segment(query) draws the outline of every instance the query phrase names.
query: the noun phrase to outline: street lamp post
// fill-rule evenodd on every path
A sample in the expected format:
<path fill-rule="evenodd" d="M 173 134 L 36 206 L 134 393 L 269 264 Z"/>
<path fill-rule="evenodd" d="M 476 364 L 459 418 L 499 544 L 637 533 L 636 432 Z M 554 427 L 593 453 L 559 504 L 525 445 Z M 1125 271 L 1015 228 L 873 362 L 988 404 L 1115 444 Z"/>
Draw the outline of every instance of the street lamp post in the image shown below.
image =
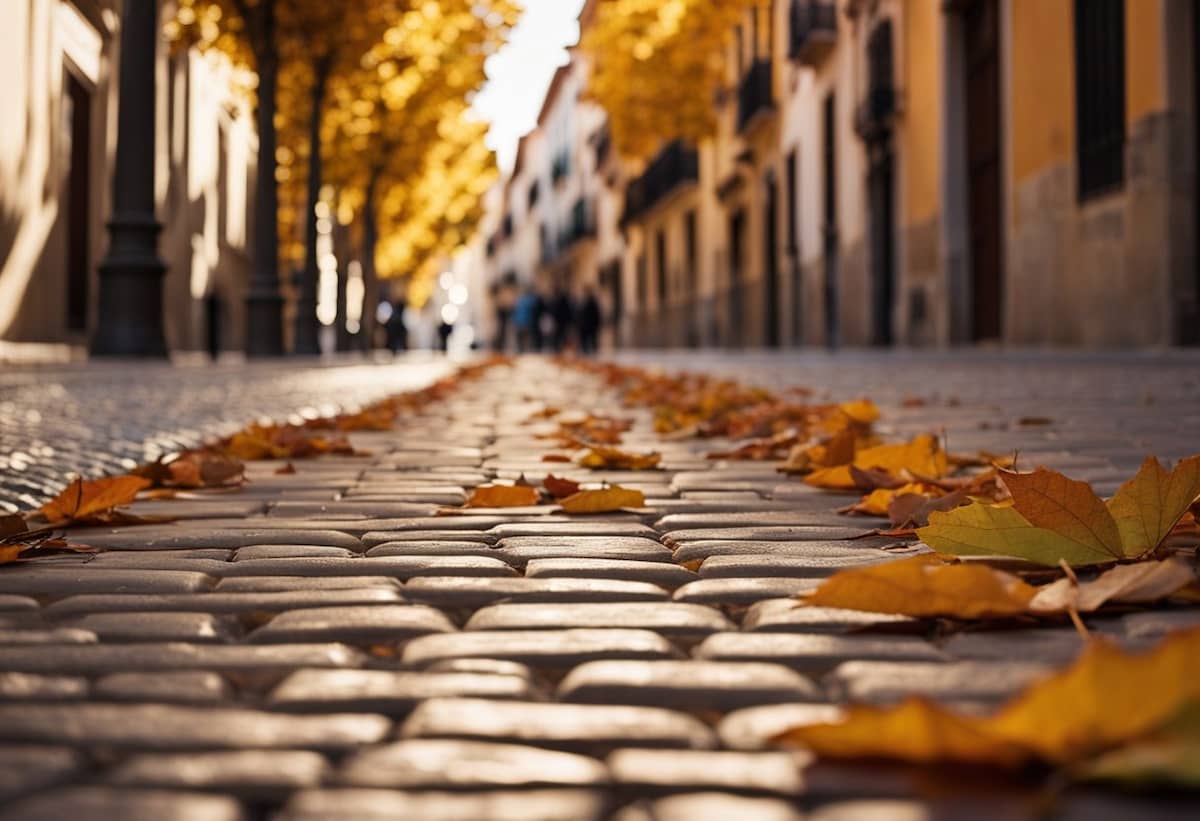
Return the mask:
<path fill-rule="evenodd" d="M 99 266 L 99 321 L 90 347 L 95 356 L 166 357 L 167 351 L 163 329 L 163 279 L 166 268 L 158 254 L 158 237 L 161 227 L 155 216 L 156 51 L 158 35 L 157 0 L 125 0 L 122 21 L 120 49 L 117 146 L 113 183 L 113 212 L 108 227 L 110 239 L 107 255 Z"/>

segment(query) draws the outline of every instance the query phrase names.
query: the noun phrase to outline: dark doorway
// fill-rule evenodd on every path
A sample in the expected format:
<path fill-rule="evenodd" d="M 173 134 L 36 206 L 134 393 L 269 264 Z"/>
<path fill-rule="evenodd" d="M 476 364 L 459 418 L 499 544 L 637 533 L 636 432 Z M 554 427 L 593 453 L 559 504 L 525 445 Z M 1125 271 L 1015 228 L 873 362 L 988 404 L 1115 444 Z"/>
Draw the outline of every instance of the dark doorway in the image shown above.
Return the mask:
<path fill-rule="evenodd" d="M 1003 332 L 1003 253 L 1001 169 L 1001 113 L 1000 102 L 999 17 L 997 0 L 976 0 L 965 9 L 964 20 L 966 79 L 966 98 L 968 191 L 972 308 L 972 338 L 976 341 L 1001 339 Z"/>
<path fill-rule="evenodd" d="M 831 348 L 836 348 L 839 341 L 837 281 L 839 244 L 837 210 L 837 183 L 835 98 L 832 93 L 824 99 L 822 136 L 823 176 L 823 246 L 822 250 L 824 281 L 824 321 L 826 344 Z"/>
<path fill-rule="evenodd" d="M 865 120 L 872 126 L 864 130 L 868 159 L 867 196 L 868 200 L 872 315 L 871 344 L 885 346 L 893 344 L 894 336 L 892 315 L 896 289 L 895 228 L 895 165 L 892 127 L 887 115 L 894 88 L 893 81 L 894 50 L 891 21 L 885 20 L 876 26 L 869 39 L 867 47 L 870 83 L 866 103 Z"/>
<path fill-rule="evenodd" d="M 780 347 L 779 312 L 778 230 L 778 185 L 773 173 L 769 173 L 766 178 L 766 198 L 764 212 L 764 285 L 763 302 L 765 309 L 765 344 L 769 347 Z"/>
<path fill-rule="evenodd" d="M 1193 187 L 1194 233 L 1193 263 L 1194 269 L 1194 290 L 1191 315 L 1191 320 L 1182 322 L 1178 332 L 1179 342 L 1186 345 L 1200 345 L 1200 186 Z M 1192 16 L 1193 98 L 1193 168 L 1200 168 L 1200 4 L 1191 4 L 1190 11 Z"/>
<path fill-rule="evenodd" d="M 786 242 L 787 257 L 792 267 L 790 274 L 792 282 L 792 343 L 798 345 L 803 343 L 803 270 L 799 248 L 798 155 L 796 149 L 788 154 L 786 161 L 785 179 L 787 200 L 785 212 L 787 221 Z"/>
<path fill-rule="evenodd" d="M 66 70 L 64 78 L 65 85 L 64 106 L 64 131 L 70 138 L 66 199 L 67 329 L 74 331 L 86 331 L 88 315 L 90 269 L 89 264 L 90 233 L 91 175 L 90 149 L 91 145 L 91 92 L 71 70 Z"/>
<path fill-rule="evenodd" d="M 744 240 L 746 218 L 745 211 L 740 209 L 730 216 L 729 227 L 729 261 L 730 269 L 729 318 L 727 340 L 729 345 L 741 345 L 743 336 L 742 329 L 744 315 L 743 304 Z"/>

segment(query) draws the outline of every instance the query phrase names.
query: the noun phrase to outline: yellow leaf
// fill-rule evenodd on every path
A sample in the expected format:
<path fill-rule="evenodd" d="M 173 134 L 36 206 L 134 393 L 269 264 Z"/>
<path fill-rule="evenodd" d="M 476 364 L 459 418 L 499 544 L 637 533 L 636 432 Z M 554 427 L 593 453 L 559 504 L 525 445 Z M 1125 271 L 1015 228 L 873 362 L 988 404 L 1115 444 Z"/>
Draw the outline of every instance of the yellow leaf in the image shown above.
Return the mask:
<path fill-rule="evenodd" d="M 1138 603 L 1150 603 L 1169 597 L 1196 581 L 1196 572 L 1190 563 L 1177 557 L 1158 562 L 1147 561 L 1113 567 L 1093 580 L 1076 584 L 1071 578 L 1064 578 L 1040 588 L 1030 605 L 1031 611 L 1045 613 L 1063 612 L 1070 608 L 1080 612 L 1093 612 L 1107 602 Z"/>
<path fill-rule="evenodd" d="M 1023 746 L 992 737 L 982 730 L 977 719 L 961 715 L 922 698 L 912 697 L 895 706 L 881 707 L 854 704 L 848 707 L 841 721 L 794 727 L 775 737 L 774 741 L 803 747 L 826 758 L 888 758 L 918 763 L 951 761 L 1016 767 L 1029 759 L 1031 755 Z"/>
<path fill-rule="evenodd" d="M 1071 479 L 1057 472 L 1040 468 L 1031 473 L 1002 472 L 1001 476 L 1012 497 L 1013 508 L 1033 526 L 1051 530 L 1098 553 L 1105 553 L 1116 559 L 1122 556 L 1121 537 L 1116 524 L 1103 502 L 1092 490 L 1088 483 Z"/>
<path fill-rule="evenodd" d="M 1156 549 L 1200 493 L 1200 454 L 1181 460 L 1169 474 L 1155 458 L 1147 458 L 1135 476 L 1121 486 L 1107 505 L 1120 533 L 1124 557 L 1138 557 Z"/>
<path fill-rule="evenodd" d="M 139 491 L 149 486 L 151 482 L 138 476 L 126 475 L 90 480 L 76 479 L 54 499 L 42 506 L 40 511 L 45 518 L 53 523 L 79 520 L 108 511 L 117 506 L 132 503 Z"/>
<path fill-rule="evenodd" d="M 947 471 L 947 458 L 936 438 L 928 434 L 922 434 L 905 443 L 875 446 L 858 451 L 850 465 L 863 470 L 885 473 L 898 478 L 905 471 L 929 478 L 941 478 Z M 849 465 L 841 465 L 813 472 L 805 480 L 807 484 L 828 489 L 850 490 L 861 487 Z"/>
<path fill-rule="evenodd" d="M 636 453 L 622 450 L 612 447 L 598 445 L 591 448 L 578 459 L 579 464 L 586 467 L 597 469 L 602 468 L 632 470 L 648 470 L 656 468 L 661 460 L 661 454 L 656 452 L 646 453 Z"/>
<path fill-rule="evenodd" d="M 17 560 L 21 552 L 25 549 L 26 545 L 18 544 L 9 544 L 5 545 L 0 545 L 0 564 L 4 564 L 13 562 Z"/>
<path fill-rule="evenodd" d="M 880 412 L 877 406 L 869 399 L 861 399 L 843 403 L 837 407 L 854 422 L 863 425 L 869 425 L 880 418 Z"/>
<path fill-rule="evenodd" d="M 1110 553 L 1073 540 L 1051 530 L 1035 527 L 1011 506 L 995 505 L 974 502 L 951 510 L 929 513 L 929 525 L 917 530 L 918 537 L 940 554 L 956 556 L 1010 556 L 1049 566 L 1056 566 L 1062 561 L 1078 566 L 1115 561 Z"/>
<path fill-rule="evenodd" d="M 1076 780 L 1095 780 L 1115 782 L 1130 786 L 1141 787 L 1160 785 L 1194 789 L 1200 786 L 1200 704 L 1192 703 L 1186 706 L 1155 733 L 1130 745 L 1101 755 L 1071 769 L 1070 775 Z"/>
<path fill-rule="evenodd" d="M 605 489 L 580 491 L 561 500 L 560 505 L 566 513 L 595 513 L 615 511 L 626 508 L 636 508 L 643 507 L 645 503 L 644 495 L 642 491 L 613 486 Z"/>
<path fill-rule="evenodd" d="M 947 617 L 974 618 L 1011 616 L 1025 613 L 1036 591 L 1016 576 L 983 565 L 947 564 L 933 556 L 924 555 L 871 566 L 843 570 L 833 575 L 804 598 L 804 605 L 828 607 L 922 617 Z"/>
<path fill-rule="evenodd" d="M 535 505 L 540 501 L 540 496 L 536 488 L 528 486 L 511 486 L 498 485 L 476 488 L 464 507 L 519 507 Z"/>

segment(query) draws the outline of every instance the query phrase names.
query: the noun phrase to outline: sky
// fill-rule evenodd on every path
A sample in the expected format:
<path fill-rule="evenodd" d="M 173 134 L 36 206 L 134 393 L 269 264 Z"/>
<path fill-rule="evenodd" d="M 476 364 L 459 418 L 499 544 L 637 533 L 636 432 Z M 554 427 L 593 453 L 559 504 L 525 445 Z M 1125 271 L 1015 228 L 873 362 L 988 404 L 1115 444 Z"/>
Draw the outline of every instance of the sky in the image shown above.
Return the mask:
<path fill-rule="evenodd" d="M 545 92 L 557 67 L 567 62 L 566 48 L 578 41 L 578 15 L 584 0 L 523 0 L 524 14 L 512 33 L 508 44 L 488 61 L 486 68 L 489 80 L 473 101 L 475 111 L 491 124 L 487 144 L 497 152 L 501 170 L 507 173 L 511 169 L 520 137 L 535 126 Z"/>

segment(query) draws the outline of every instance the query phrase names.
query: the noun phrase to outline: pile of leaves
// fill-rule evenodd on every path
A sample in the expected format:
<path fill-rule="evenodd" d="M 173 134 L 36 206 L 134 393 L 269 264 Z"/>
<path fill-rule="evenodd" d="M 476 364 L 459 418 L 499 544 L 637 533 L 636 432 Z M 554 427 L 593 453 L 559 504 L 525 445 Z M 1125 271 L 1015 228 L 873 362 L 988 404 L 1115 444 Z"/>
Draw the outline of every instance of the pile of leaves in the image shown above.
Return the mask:
<path fill-rule="evenodd" d="M 513 484 L 493 484 L 476 487 L 462 508 L 443 508 L 443 514 L 453 514 L 469 508 L 507 508 L 535 506 L 544 504 L 555 505 L 563 512 L 571 514 L 591 514 L 641 508 L 645 506 L 645 498 L 642 491 L 605 484 L 601 488 L 582 489 L 579 482 L 549 474 L 540 487 L 527 482 L 523 475 Z"/>

